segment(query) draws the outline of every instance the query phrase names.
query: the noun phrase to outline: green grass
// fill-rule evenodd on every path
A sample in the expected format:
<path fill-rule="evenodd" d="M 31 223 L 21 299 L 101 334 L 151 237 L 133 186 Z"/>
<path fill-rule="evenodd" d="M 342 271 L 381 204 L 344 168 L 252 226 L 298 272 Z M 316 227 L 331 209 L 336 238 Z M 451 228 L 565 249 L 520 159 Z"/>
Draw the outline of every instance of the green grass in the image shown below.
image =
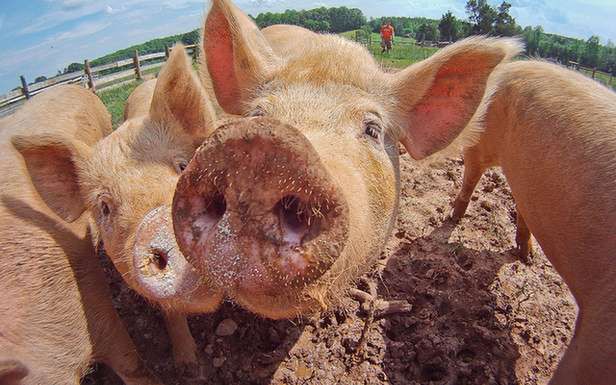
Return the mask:
<path fill-rule="evenodd" d="M 114 130 L 122 123 L 124 115 L 124 107 L 129 96 L 137 86 L 141 84 L 141 81 L 132 81 L 132 82 L 108 89 L 100 91 L 98 95 L 112 116 L 112 122 Z"/>
<path fill-rule="evenodd" d="M 377 60 L 383 65 L 387 67 L 402 68 L 419 61 L 426 59 L 436 52 L 438 48 L 424 47 L 416 45 L 414 39 L 403 37 L 395 37 L 393 48 L 389 53 L 381 53 L 380 36 L 378 33 L 372 33 L 369 50 Z M 355 31 L 351 31 L 340 34 L 351 40 L 355 40 Z"/>
<path fill-rule="evenodd" d="M 602 72 L 597 71 L 595 75 L 595 80 L 596 80 L 616 90 L 616 78 L 612 77 L 609 76 L 609 75 Z M 579 71 L 589 77 L 592 77 L 592 71 L 582 69 Z"/>

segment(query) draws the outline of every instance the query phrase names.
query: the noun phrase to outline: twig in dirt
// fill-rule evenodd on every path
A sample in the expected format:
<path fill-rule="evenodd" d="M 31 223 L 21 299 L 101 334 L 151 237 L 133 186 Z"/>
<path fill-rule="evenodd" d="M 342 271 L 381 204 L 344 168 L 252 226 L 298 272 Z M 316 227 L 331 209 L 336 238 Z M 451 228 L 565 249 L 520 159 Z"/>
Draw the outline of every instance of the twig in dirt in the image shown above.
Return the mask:
<path fill-rule="evenodd" d="M 378 299 L 376 308 L 374 311 L 374 318 L 377 320 L 388 317 L 389 316 L 401 314 L 407 314 L 411 313 L 412 309 L 412 305 L 406 300 L 387 301 L 379 300 Z"/>
<path fill-rule="evenodd" d="M 364 329 L 363 327 L 362 333 L 356 347 L 354 354 L 358 355 L 363 353 L 367 335 L 372 324 L 374 320 L 375 307 L 377 299 L 377 290 L 375 282 L 368 282 L 368 286 L 371 294 L 366 293 L 369 297 L 369 305 L 368 316 L 364 324 Z"/>

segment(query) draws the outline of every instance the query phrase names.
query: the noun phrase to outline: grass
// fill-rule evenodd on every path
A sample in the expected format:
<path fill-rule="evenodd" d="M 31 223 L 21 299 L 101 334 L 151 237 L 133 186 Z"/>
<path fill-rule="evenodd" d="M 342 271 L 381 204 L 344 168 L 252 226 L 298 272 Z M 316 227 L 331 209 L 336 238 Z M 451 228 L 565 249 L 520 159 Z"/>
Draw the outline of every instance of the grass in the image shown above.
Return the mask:
<path fill-rule="evenodd" d="M 438 48 L 426 47 L 417 46 L 414 39 L 403 37 L 395 37 L 393 48 L 390 53 L 381 53 L 380 36 L 378 33 L 372 33 L 370 46 L 368 48 L 374 57 L 385 67 L 400 68 L 404 68 L 413 63 L 426 59 L 436 52 Z M 355 40 L 355 31 L 351 31 L 340 34 L 351 40 Z"/>
<path fill-rule="evenodd" d="M 98 95 L 112 116 L 112 123 L 114 129 L 118 127 L 123 120 L 124 114 L 124 107 L 129 96 L 137 86 L 143 82 L 135 80 L 131 82 L 123 84 L 119 86 L 103 90 L 98 93 Z"/>
<path fill-rule="evenodd" d="M 610 77 L 609 74 L 604 73 L 599 71 L 598 70 L 595 74 L 595 80 L 596 80 L 616 90 L 616 78 Z M 579 71 L 589 77 L 592 77 L 592 71 L 582 69 Z"/>

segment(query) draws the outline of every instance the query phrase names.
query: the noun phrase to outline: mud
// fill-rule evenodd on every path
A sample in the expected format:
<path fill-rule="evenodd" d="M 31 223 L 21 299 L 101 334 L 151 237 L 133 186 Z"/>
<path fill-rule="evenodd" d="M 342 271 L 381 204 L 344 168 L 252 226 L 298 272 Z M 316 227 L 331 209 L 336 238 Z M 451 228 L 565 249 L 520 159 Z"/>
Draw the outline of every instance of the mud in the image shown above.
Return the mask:
<path fill-rule="evenodd" d="M 106 258 L 102 256 L 114 294 L 114 302 L 148 367 L 167 384 L 523 384 L 546 384 L 570 338 L 577 309 L 567 288 L 536 245 L 531 266 L 516 261 L 514 253 L 515 213 L 512 199 L 504 177 L 499 171 L 489 171 L 484 175 L 460 224 L 454 228 L 447 220 L 453 200 L 460 186 L 463 166 L 461 160 L 448 160 L 439 165 L 420 167 L 406 155 L 402 157 L 402 191 L 401 210 L 394 235 L 374 269 L 357 287 L 363 290 L 374 284 L 382 300 L 408 300 L 413 307 L 410 313 L 376 318 L 366 328 L 365 321 L 371 318 L 360 304 L 350 298 L 343 301 L 343 307 L 317 317 L 284 321 L 266 321 L 227 303 L 215 314 L 190 317 L 190 326 L 199 347 L 201 368 L 193 373 L 174 368 L 170 345 L 160 313 L 125 286 Z M 122 384 L 105 366 L 97 365 L 82 384 Z M 368 330 L 360 353 L 355 353 L 363 330 Z"/>

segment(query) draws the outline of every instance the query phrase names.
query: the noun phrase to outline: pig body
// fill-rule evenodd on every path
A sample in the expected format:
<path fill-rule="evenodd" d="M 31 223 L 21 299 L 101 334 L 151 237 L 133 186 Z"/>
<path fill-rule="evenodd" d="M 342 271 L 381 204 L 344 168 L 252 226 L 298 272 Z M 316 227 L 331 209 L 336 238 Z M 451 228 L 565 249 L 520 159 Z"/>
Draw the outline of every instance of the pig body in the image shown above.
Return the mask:
<path fill-rule="evenodd" d="M 397 140 L 402 141 L 414 157 L 422 158 L 456 143 L 471 141 L 474 133 L 463 131 L 485 93 L 486 79 L 494 67 L 518 52 L 518 44 L 512 40 L 472 39 L 452 46 L 426 61 L 395 74 L 383 72 L 366 49 L 338 36 L 316 34 L 300 27 L 274 25 L 261 32 L 248 17 L 227 0 L 215 0 L 205 23 L 203 37 L 205 60 L 201 67 L 220 105 L 228 113 L 250 117 L 223 125 L 205 141 L 178 182 L 173 209 L 175 235 L 185 256 L 225 294 L 253 312 L 272 318 L 290 317 L 328 307 L 376 260 L 388 237 L 396 215 L 399 191 Z"/>
<path fill-rule="evenodd" d="M 489 105 L 484 119 L 485 131 L 478 145 L 465 151 L 465 174 L 463 188 L 455 203 L 455 209 L 460 217 L 477 182 L 487 167 L 500 165 L 507 178 L 517 205 L 518 221 L 523 227 L 518 229 L 518 248 L 525 250 L 531 231 L 548 258 L 569 287 L 579 306 L 579 313 L 573 338 L 552 380 L 551 384 L 611 384 L 616 373 L 616 162 L 616 94 L 599 84 L 577 73 L 544 62 L 528 61 L 504 65 L 493 77 L 497 92 L 486 101 Z"/>
<path fill-rule="evenodd" d="M 62 202 L 61 210 L 79 212 L 88 211 L 93 219 L 93 230 L 98 234 L 108 256 L 129 287 L 162 308 L 176 363 L 193 368 L 197 364 L 196 345 L 191 335 L 185 314 L 212 311 L 218 306 L 219 300 L 199 274 L 187 263 L 177 247 L 170 220 L 170 207 L 176 181 L 198 145 L 212 128 L 214 115 L 183 47 L 177 46 L 158 79 L 139 85 L 129 99 L 126 122 L 90 149 L 82 148 L 62 138 L 54 138 L 51 147 L 69 147 L 74 169 L 60 165 L 49 170 L 51 174 L 77 187 L 78 199 Z M 35 136 L 18 140 L 17 146 L 22 153 L 35 152 L 46 146 L 44 137 Z M 26 161 L 32 163 L 38 160 L 34 157 L 25 155 Z M 44 191 L 45 186 L 38 184 L 36 189 Z"/>
<path fill-rule="evenodd" d="M 111 131 L 110 117 L 100 100 L 90 92 L 77 86 L 62 86 L 35 97 L 14 115 L 0 121 L 0 174 L 2 189 L 0 196 L 0 286 L 4 298 L 0 301 L 0 361 L 9 360 L 14 363 L 0 371 L 0 382 L 28 384 L 74 384 L 83 376 L 92 361 L 101 361 L 108 365 L 128 384 L 154 384 L 144 370 L 131 341 L 112 305 L 105 278 L 97 260 L 88 228 L 88 215 L 80 216 L 68 225 L 48 207 L 56 205 L 56 197 L 50 189 L 40 196 L 30 180 L 28 167 L 35 167 L 44 171 L 49 164 L 25 164 L 22 157 L 10 143 L 13 135 L 58 135 L 71 138 L 85 147 L 91 147 Z M 62 183 L 62 180 L 48 180 L 42 183 Z"/>

